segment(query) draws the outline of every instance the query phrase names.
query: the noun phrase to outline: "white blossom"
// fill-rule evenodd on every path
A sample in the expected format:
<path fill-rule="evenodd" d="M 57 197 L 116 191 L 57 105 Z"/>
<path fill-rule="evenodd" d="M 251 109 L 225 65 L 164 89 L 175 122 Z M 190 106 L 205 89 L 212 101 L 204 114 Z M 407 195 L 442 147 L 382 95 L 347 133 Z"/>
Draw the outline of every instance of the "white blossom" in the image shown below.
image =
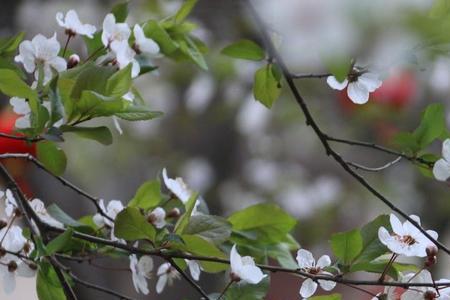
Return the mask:
<path fill-rule="evenodd" d="M 130 262 L 130 268 L 132 272 L 132 278 L 133 284 L 137 292 L 141 292 L 146 295 L 149 293 L 147 281 L 151 276 L 151 273 L 153 269 L 153 259 L 149 256 L 143 255 L 138 262 L 136 254 L 134 254 L 129 256 Z"/>
<path fill-rule="evenodd" d="M 50 39 L 40 34 L 36 35 L 31 41 L 27 40 L 20 43 L 19 48 L 19 55 L 15 56 L 15 61 L 23 64 L 25 69 L 29 73 L 34 73 L 35 79 L 39 81 L 39 73 L 38 66 L 42 66 L 44 75 L 43 82 L 45 85 L 52 77 L 52 68 L 59 72 L 66 70 L 66 62 L 63 58 L 58 56 L 60 49 L 60 45 L 56 38 L 56 32 Z"/>
<path fill-rule="evenodd" d="M 191 275 L 194 280 L 198 281 L 201 273 L 201 268 L 199 264 L 196 260 L 189 260 L 185 259 L 185 263 L 186 262 L 189 269 Z"/>
<path fill-rule="evenodd" d="M 9 229 L 9 231 L 7 227 L 0 229 L 0 240 L 3 240 L 2 247 L 9 251 L 17 253 L 21 252 L 28 240 L 23 236 L 22 232 L 22 228 L 16 225 L 12 225 Z M 7 256 L 12 254 L 6 254 L 4 257 L 0 258 L 1 261 L 8 260 L 12 258 Z"/>
<path fill-rule="evenodd" d="M 243 257 L 238 253 L 236 249 L 236 245 L 233 245 L 230 254 L 230 264 L 232 276 L 237 278 L 247 283 L 252 284 L 257 284 L 263 279 L 267 276 L 262 272 L 260 268 L 256 266 L 254 261 L 252 257 L 248 256 Z"/>
<path fill-rule="evenodd" d="M 119 68 L 122 69 L 126 67 L 131 63 L 132 65 L 131 75 L 133 78 L 139 75 L 140 70 L 140 66 L 138 62 L 135 58 L 136 52 L 131 48 L 126 40 L 124 41 L 113 41 L 110 45 L 110 47 L 115 56 L 116 62 Z"/>
<path fill-rule="evenodd" d="M 11 294 L 15 290 L 16 284 L 16 276 L 28 277 L 32 277 L 36 274 L 36 270 L 31 268 L 26 262 L 18 260 L 12 260 L 5 263 L 8 265 L 0 265 L 0 274 L 2 277 L 4 292 L 7 294 Z"/>
<path fill-rule="evenodd" d="M 446 181 L 449 177 L 450 179 L 450 139 L 446 139 L 443 143 L 442 148 L 442 158 L 435 162 L 433 169 L 433 173 L 435 178 L 440 181 Z"/>
<path fill-rule="evenodd" d="M 60 222 L 53 218 L 47 211 L 43 202 L 39 199 L 35 198 L 30 203 L 31 208 L 34 210 L 37 215 L 41 220 L 42 221 L 52 226 L 59 228 L 64 228 L 64 225 Z"/>
<path fill-rule="evenodd" d="M 380 227 L 378 231 L 378 236 L 380 241 L 389 248 L 389 250 L 397 254 L 408 256 L 414 256 L 423 257 L 427 256 L 426 249 L 429 246 L 434 244 L 411 223 L 407 221 L 402 224 L 398 218 L 394 214 L 390 214 L 390 222 L 393 232 L 394 233 L 389 233 L 385 227 Z M 432 230 L 425 231 L 436 240 L 438 237 L 438 233 Z M 413 215 L 409 216 L 420 225 L 420 217 Z"/>
<path fill-rule="evenodd" d="M 402 294 L 400 299 L 403 300 L 439 299 L 443 299 L 450 300 L 450 288 L 439 289 L 439 293 L 435 288 L 431 287 L 414 287 L 407 290 Z M 404 281 L 411 283 L 423 283 L 432 284 L 433 282 L 432 276 L 428 270 L 421 270 L 419 274 L 411 273 L 407 274 L 404 278 Z M 436 281 L 436 284 L 443 283 L 449 283 L 450 280 L 442 279 Z"/>
<path fill-rule="evenodd" d="M 9 189 L 8 189 L 0 195 L 5 201 L 5 214 L 9 217 L 11 217 L 13 215 L 14 211 L 17 207 L 17 203 L 15 198 L 11 190 Z"/>
<path fill-rule="evenodd" d="M 127 42 L 130 36 L 131 32 L 130 28 L 129 28 L 128 24 L 124 23 L 117 23 L 113 14 L 108 14 L 105 18 L 103 24 L 103 29 L 101 38 L 102 42 L 105 47 L 109 47 L 114 40 L 120 42 L 125 41 Z"/>
<path fill-rule="evenodd" d="M 133 31 L 135 39 L 135 43 L 133 47 L 135 51 L 139 54 L 142 53 L 146 53 L 151 55 L 155 55 L 158 54 L 160 49 L 157 43 L 152 39 L 146 37 L 140 25 L 136 24 L 133 29 Z"/>
<path fill-rule="evenodd" d="M 369 72 L 361 72 L 355 69 L 354 69 L 343 82 L 339 82 L 334 76 L 330 76 L 327 78 L 327 82 L 330 87 L 337 90 L 342 90 L 347 87 L 347 92 L 348 96 L 354 103 L 358 104 L 362 104 L 366 103 L 369 99 L 369 93 L 373 92 L 377 89 L 382 85 L 382 81 L 378 79 L 379 77 L 377 74 Z"/>
<path fill-rule="evenodd" d="M 174 280 L 179 278 L 181 276 L 180 275 L 177 270 L 173 267 L 172 267 L 170 263 L 164 263 L 158 268 L 157 275 L 159 276 L 156 287 L 156 291 L 158 294 L 162 293 L 162 292 L 167 284 L 172 285 Z"/>
<path fill-rule="evenodd" d="M 116 216 L 120 212 L 124 209 L 124 207 L 121 201 L 117 200 L 111 200 L 108 204 L 106 208 L 105 207 L 103 199 L 100 199 L 99 204 L 99 205 L 101 209 L 107 216 L 113 220 L 115 220 Z M 98 213 L 94 215 L 93 219 L 96 225 L 100 227 L 101 227 L 105 225 L 111 227 L 115 226 L 114 225 L 113 221 L 112 221 Z"/>
<path fill-rule="evenodd" d="M 172 179 L 167 176 L 167 172 L 165 168 L 164 168 L 162 173 L 163 175 L 163 179 L 166 186 L 177 198 L 185 204 L 189 199 L 193 193 L 188 187 L 184 181 L 181 177 L 178 177 L 174 179 Z"/>
<path fill-rule="evenodd" d="M 149 216 L 150 219 L 152 224 L 157 228 L 159 229 L 163 228 L 166 224 L 165 217 L 166 219 L 166 213 L 164 209 L 160 207 L 158 207 L 153 210 L 152 211 Z"/>
<path fill-rule="evenodd" d="M 78 34 L 87 36 L 89 38 L 93 38 L 93 34 L 97 31 L 95 26 L 88 24 L 83 24 L 80 20 L 75 10 L 69 10 L 65 15 L 61 12 L 57 12 L 56 17 L 57 23 L 62 27 L 66 29 L 66 33 L 70 35 L 74 35 Z"/>
<path fill-rule="evenodd" d="M 323 270 L 325 267 L 329 267 L 331 264 L 331 260 L 329 256 L 325 255 L 321 256 L 317 262 L 310 251 L 303 249 L 298 250 L 296 259 L 300 269 L 305 272 L 315 275 L 327 275 L 332 276 L 332 274 L 328 272 Z M 316 292 L 318 284 L 312 278 L 307 278 L 302 284 L 300 291 L 300 295 L 304 298 L 309 298 Z M 319 283 L 322 289 L 329 291 L 333 289 L 336 284 L 334 281 L 324 280 L 318 280 Z"/>

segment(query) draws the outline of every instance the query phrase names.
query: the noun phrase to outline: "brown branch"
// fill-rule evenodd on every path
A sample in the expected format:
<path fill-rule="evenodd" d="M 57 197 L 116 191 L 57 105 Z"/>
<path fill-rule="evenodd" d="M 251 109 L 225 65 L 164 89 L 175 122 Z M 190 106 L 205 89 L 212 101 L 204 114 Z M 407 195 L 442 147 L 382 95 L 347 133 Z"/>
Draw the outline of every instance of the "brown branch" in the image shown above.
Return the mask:
<path fill-rule="evenodd" d="M 330 73 L 319 73 L 317 74 L 312 73 L 308 74 L 292 74 L 292 78 L 297 79 L 302 79 L 309 78 L 307 79 L 315 78 L 317 79 L 327 77 L 333 75 Z"/>
<path fill-rule="evenodd" d="M 395 205 L 373 187 L 360 175 L 354 171 L 352 169 L 344 160 L 329 144 L 329 138 L 320 128 L 318 124 L 313 117 L 305 101 L 301 95 L 294 82 L 294 80 L 287 66 L 281 56 L 276 49 L 271 40 L 268 32 L 264 23 L 250 2 L 250 0 L 245 0 L 244 2 L 247 6 L 256 24 L 260 31 L 267 50 L 272 58 L 273 57 L 280 68 L 284 78 L 288 85 L 293 95 L 295 100 L 303 113 L 305 117 L 307 126 L 311 126 L 317 136 L 322 144 L 327 156 L 331 156 L 343 169 L 377 198 L 380 200 L 392 210 L 400 215 L 407 220 L 440 249 L 450 255 L 450 249 L 440 242 L 435 239 L 404 211 Z"/>

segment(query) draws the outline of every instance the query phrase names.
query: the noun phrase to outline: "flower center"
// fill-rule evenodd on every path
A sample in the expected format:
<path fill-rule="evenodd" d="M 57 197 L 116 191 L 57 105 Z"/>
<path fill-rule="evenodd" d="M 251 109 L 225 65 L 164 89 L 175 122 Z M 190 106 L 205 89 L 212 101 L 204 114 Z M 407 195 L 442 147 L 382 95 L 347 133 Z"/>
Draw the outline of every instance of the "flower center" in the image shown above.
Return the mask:
<path fill-rule="evenodd" d="M 410 246 L 416 243 L 416 241 L 412 236 L 408 235 L 402 237 L 401 236 L 400 241 Z"/>
<path fill-rule="evenodd" d="M 435 292 L 433 291 L 428 291 L 426 292 L 425 292 L 423 296 L 424 298 L 424 299 L 428 300 L 432 300 L 437 298 L 437 296 Z"/>
<path fill-rule="evenodd" d="M 320 273 L 321 272 L 321 268 L 317 267 L 312 267 L 308 269 L 308 273 L 313 274 L 311 275 L 316 275 Z"/>

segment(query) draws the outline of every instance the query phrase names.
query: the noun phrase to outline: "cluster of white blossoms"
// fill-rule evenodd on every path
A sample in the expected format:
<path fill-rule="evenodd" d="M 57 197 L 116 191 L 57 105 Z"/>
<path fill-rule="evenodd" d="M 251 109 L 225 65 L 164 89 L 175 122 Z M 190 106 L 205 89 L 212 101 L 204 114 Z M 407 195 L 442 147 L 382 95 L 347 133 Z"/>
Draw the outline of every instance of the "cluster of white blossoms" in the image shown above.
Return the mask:
<path fill-rule="evenodd" d="M 159 47 L 157 43 L 151 39 L 146 37 L 143 28 L 138 24 L 134 25 L 133 30 L 133 43 L 130 47 L 131 29 L 127 23 L 117 23 L 113 14 L 109 14 L 104 18 L 101 38 L 104 48 L 108 53 L 97 59 L 97 63 L 115 65 L 121 70 L 132 63 L 132 78 L 138 76 L 140 72 L 140 66 L 136 58 L 137 55 L 141 55 L 156 56 L 159 52 Z M 19 53 L 15 58 L 15 62 L 22 63 L 26 72 L 34 74 L 35 82 L 30 86 L 35 89 L 39 83 L 45 85 L 52 79 L 54 71 L 61 72 L 78 64 L 81 58 L 76 54 L 72 54 L 67 61 L 64 57 L 59 56 L 61 46 L 57 39 L 57 34 L 55 33 L 49 39 L 40 33 L 30 40 L 26 40 L 20 43 L 19 48 Z M 56 15 L 56 20 L 59 26 L 65 29 L 65 33 L 67 36 L 67 45 L 70 39 L 78 35 L 93 38 L 97 30 L 95 26 L 88 24 L 83 24 L 74 10 L 69 10 L 65 15 L 59 11 Z M 16 128 L 23 129 L 31 127 L 30 117 L 31 113 L 30 107 L 26 99 L 14 97 L 9 101 L 13 108 L 14 112 L 20 116 L 16 122 Z M 133 101 L 134 95 L 127 92 L 122 98 Z M 53 126 L 58 127 L 62 125 L 65 120 L 61 119 L 56 122 Z M 43 105 L 50 112 L 50 103 L 44 101 Z M 121 133 L 121 130 L 116 120 L 116 126 Z"/>
<path fill-rule="evenodd" d="M 363 70 L 361 70 L 355 67 L 351 71 L 347 76 L 348 77 L 341 82 L 339 81 L 334 76 L 330 76 L 327 78 L 327 82 L 330 87 L 337 90 L 344 90 L 347 86 L 347 94 L 351 101 L 357 104 L 365 104 L 369 99 L 369 94 L 379 88 L 382 84 L 382 82 L 377 74 Z"/>
<path fill-rule="evenodd" d="M 11 190 L 7 189 L 6 191 L 0 191 L 0 200 L 4 200 L 5 204 L 5 213 L 8 218 L 8 221 L 0 220 L 0 272 L 2 279 L 3 288 L 6 294 L 10 294 L 14 291 L 16 284 L 16 276 L 28 277 L 32 277 L 35 275 L 37 267 L 35 263 L 30 259 L 28 257 L 34 249 L 34 244 L 29 240 L 24 237 L 21 227 L 14 225 L 16 218 L 20 216 L 14 196 Z M 36 209 L 36 205 L 32 205 L 33 209 Z M 38 200 L 37 198 L 32 201 Z"/>

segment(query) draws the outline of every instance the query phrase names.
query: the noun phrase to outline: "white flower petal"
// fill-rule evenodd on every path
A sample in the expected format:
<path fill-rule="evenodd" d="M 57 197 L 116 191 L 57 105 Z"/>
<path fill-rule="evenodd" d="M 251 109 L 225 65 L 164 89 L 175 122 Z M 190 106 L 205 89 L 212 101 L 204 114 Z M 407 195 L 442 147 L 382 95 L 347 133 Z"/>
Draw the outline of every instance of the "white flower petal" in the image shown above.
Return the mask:
<path fill-rule="evenodd" d="M 390 214 L 390 222 L 392 229 L 394 233 L 400 236 L 406 235 L 406 233 L 403 227 L 403 225 L 400 221 L 394 214 Z"/>
<path fill-rule="evenodd" d="M 158 279 L 156 287 L 156 291 L 159 295 L 163 291 L 166 285 L 168 277 L 167 274 L 163 274 L 165 275 L 161 275 Z"/>
<path fill-rule="evenodd" d="M 327 267 L 331 265 L 331 260 L 329 256 L 328 255 L 324 255 L 320 257 L 316 264 L 317 267 L 322 268 Z"/>
<path fill-rule="evenodd" d="M 194 260 L 187 260 L 187 264 L 191 275 L 194 280 L 198 281 L 200 276 L 201 271 L 200 266 L 198 262 Z"/>
<path fill-rule="evenodd" d="M 3 274 L 3 282 L 4 290 L 7 295 L 11 294 L 15 289 L 16 285 L 16 282 L 14 272 L 10 272 L 8 271 Z"/>
<path fill-rule="evenodd" d="M 379 88 L 382 84 L 382 81 L 378 79 L 379 77 L 377 74 L 369 72 L 366 72 L 359 76 L 357 80 L 360 83 L 364 85 L 369 92 L 372 92 Z"/>
<path fill-rule="evenodd" d="M 267 276 L 268 275 L 263 274 L 263 273 L 260 268 L 253 265 L 243 265 L 241 268 L 240 277 L 242 280 L 250 284 L 258 284 L 261 280 Z"/>
<path fill-rule="evenodd" d="M 450 179 L 450 163 L 444 159 L 438 159 L 440 160 L 436 161 L 433 167 L 433 174 L 436 179 L 440 181 L 446 181 L 449 177 Z"/>
<path fill-rule="evenodd" d="M 366 103 L 369 99 L 369 92 L 366 87 L 366 86 L 362 84 L 358 81 L 356 81 L 348 84 L 347 92 L 349 99 L 356 104 L 362 104 Z"/>
<path fill-rule="evenodd" d="M 334 76 L 328 76 L 327 79 L 327 84 L 332 88 L 336 90 L 342 90 L 346 88 L 348 84 L 348 80 L 346 78 L 343 82 L 339 82 Z"/>
<path fill-rule="evenodd" d="M 313 279 L 307 278 L 302 284 L 300 291 L 300 295 L 304 298 L 308 298 L 312 296 L 316 291 L 317 289 L 317 283 L 312 280 Z"/>
<path fill-rule="evenodd" d="M 311 252 L 307 250 L 303 249 L 299 249 L 301 250 L 298 250 L 296 260 L 297 258 L 297 262 L 300 268 L 307 268 L 314 267 L 315 265 L 315 260 Z"/>
<path fill-rule="evenodd" d="M 336 286 L 336 282 L 328 280 L 318 280 L 319 283 L 322 289 L 324 289 L 326 291 L 331 291 Z"/>
<path fill-rule="evenodd" d="M 26 277 L 31 278 L 29 277 L 34 277 L 36 273 L 36 270 L 30 268 L 26 263 L 22 262 L 23 263 L 18 264 L 18 267 L 16 271 L 18 276 Z"/>
<path fill-rule="evenodd" d="M 448 162 L 450 162 L 450 139 L 446 139 L 443 143 L 442 148 L 442 155 L 444 159 Z"/>

